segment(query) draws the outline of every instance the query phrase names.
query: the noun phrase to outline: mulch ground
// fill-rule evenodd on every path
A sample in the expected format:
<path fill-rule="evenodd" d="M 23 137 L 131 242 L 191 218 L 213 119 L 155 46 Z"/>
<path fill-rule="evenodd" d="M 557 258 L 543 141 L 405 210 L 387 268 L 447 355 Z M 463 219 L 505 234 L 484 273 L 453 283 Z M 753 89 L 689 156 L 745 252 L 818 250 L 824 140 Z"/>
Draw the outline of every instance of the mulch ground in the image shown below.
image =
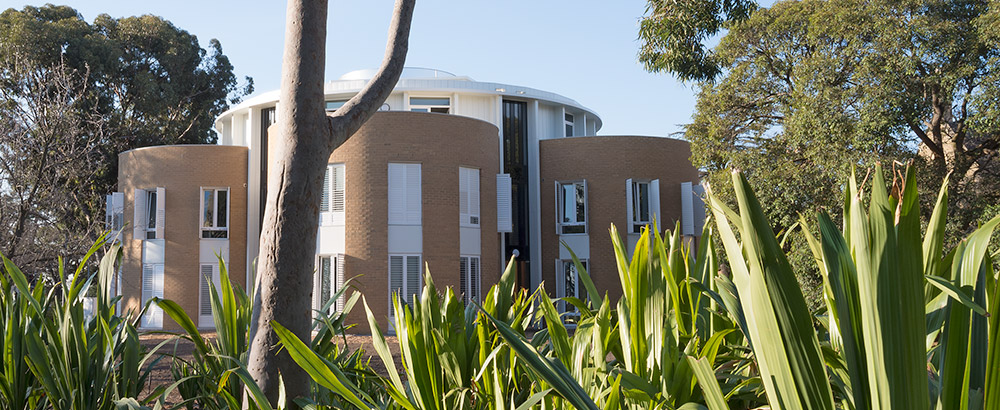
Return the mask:
<path fill-rule="evenodd" d="M 162 343 L 166 342 L 158 351 L 162 357 L 153 368 L 147 380 L 147 385 L 140 397 L 144 398 L 149 396 L 158 386 L 168 386 L 174 382 L 170 369 L 172 361 L 176 359 L 191 360 L 194 347 L 192 343 L 184 339 L 170 335 L 160 334 L 148 334 L 140 337 L 141 343 L 148 349 L 154 348 Z M 375 352 L 370 335 L 346 335 L 346 342 L 349 350 L 363 349 L 366 357 L 371 358 L 370 362 L 373 370 L 384 376 L 388 376 L 385 365 Z M 387 335 L 386 339 L 398 370 L 402 370 L 401 357 L 396 337 Z M 181 402 L 183 397 L 175 390 L 164 399 L 169 405 Z M 204 333 L 203 336 L 208 340 L 214 339 L 215 333 Z M 340 346 L 344 343 L 342 338 L 338 338 Z"/>

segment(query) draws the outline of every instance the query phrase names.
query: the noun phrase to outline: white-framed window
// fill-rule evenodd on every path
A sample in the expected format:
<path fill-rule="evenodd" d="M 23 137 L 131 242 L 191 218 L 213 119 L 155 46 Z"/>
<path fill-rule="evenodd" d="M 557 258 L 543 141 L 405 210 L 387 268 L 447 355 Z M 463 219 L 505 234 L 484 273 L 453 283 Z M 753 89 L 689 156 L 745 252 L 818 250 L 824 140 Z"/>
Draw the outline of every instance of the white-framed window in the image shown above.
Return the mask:
<path fill-rule="evenodd" d="M 165 225 L 165 189 L 161 187 L 153 189 L 135 189 L 134 192 L 133 238 L 137 240 L 156 239 L 164 239 Z"/>
<path fill-rule="evenodd" d="M 480 223 L 480 185 L 479 181 L 480 171 L 477 169 L 459 167 L 459 202 L 460 226 L 469 226 L 478 227 Z"/>
<path fill-rule="evenodd" d="M 556 298 L 574 297 L 581 299 L 581 293 L 582 291 L 577 268 L 572 259 L 556 259 Z M 564 301 L 558 301 L 557 306 L 561 311 L 570 313 L 576 312 L 576 307 Z M 588 260 L 579 260 L 584 269 L 588 269 Z"/>
<path fill-rule="evenodd" d="M 346 169 L 345 164 L 329 164 L 325 173 L 323 189 L 321 199 L 320 212 L 321 210 L 320 221 L 321 225 L 330 225 L 328 224 L 340 225 L 344 225 L 345 205 Z"/>
<path fill-rule="evenodd" d="M 392 300 L 393 294 L 401 298 L 408 304 L 412 305 L 415 299 L 419 297 L 422 287 L 421 260 L 421 255 L 417 254 L 389 254 L 389 308 L 390 316 L 394 315 L 392 304 Z"/>
<path fill-rule="evenodd" d="M 564 115 L 565 133 L 565 137 L 570 137 L 574 135 L 574 116 L 569 113 L 565 113 Z"/>
<path fill-rule="evenodd" d="M 342 107 L 349 99 L 340 99 L 338 100 L 331 100 L 325 101 L 325 110 L 329 112 L 333 112 Z"/>
<path fill-rule="evenodd" d="M 421 225 L 422 206 L 421 187 L 421 165 L 409 163 L 388 163 L 388 225 Z"/>
<path fill-rule="evenodd" d="M 199 282 L 200 286 L 199 305 L 199 327 L 210 327 L 214 326 L 214 319 L 212 315 L 212 309 L 211 296 L 213 291 L 212 286 L 214 286 L 217 296 L 221 285 L 221 279 L 218 263 L 201 263 L 199 270 Z"/>
<path fill-rule="evenodd" d="M 124 193 L 120 192 L 114 192 L 106 196 L 106 229 L 110 231 L 112 236 L 113 236 L 124 228 Z"/>
<path fill-rule="evenodd" d="M 201 238 L 228 238 L 229 215 L 230 197 L 228 188 L 207 188 L 203 187 L 201 190 L 200 218 Z"/>
<path fill-rule="evenodd" d="M 337 255 L 319 255 L 317 258 L 317 265 L 314 289 L 314 310 L 321 311 L 331 299 L 335 295 L 344 287 L 344 256 L 339 254 Z M 327 314 L 342 310 L 344 307 L 345 299 L 343 294 L 330 304 Z"/>
<path fill-rule="evenodd" d="M 463 302 L 468 305 L 470 301 L 481 302 L 481 273 L 480 256 L 460 256 L 460 290 Z"/>
<path fill-rule="evenodd" d="M 640 233 L 643 226 L 652 224 L 655 219 L 659 225 L 663 223 L 659 218 L 659 182 L 657 179 L 651 180 L 629 179 L 626 181 L 627 203 L 627 217 L 629 225 L 628 233 Z"/>
<path fill-rule="evenodd" d="M 164 280 L 164 264 L 160 263 L 154 264 L 143 264 L 142 269 L 142 296 L 141 301 L 144 306 L 151 299 L 155 297 L 159 298 L 163 298 Z M 140 323 L 140 327 L 147 329 L 158 329 L 162 328 L 162 319 L 163 313 L 161 308 L 155 304 L 151 304 L 143 316 Z"/>
<path fill-rule="evenodd" d="M 450 113 L 450 97 L 410 97 L 409 101 L 410 111 L 423 112 L 443 113 L 446 114 Z"/>
<path fill-rule="evenodd" d="M 555 183 L 556 191 L 556 199 L 557 234 L 583 234 L 587 233 L 587 195 L 586 180 L 581 181 L 562 182 L 558 181 Z"/>

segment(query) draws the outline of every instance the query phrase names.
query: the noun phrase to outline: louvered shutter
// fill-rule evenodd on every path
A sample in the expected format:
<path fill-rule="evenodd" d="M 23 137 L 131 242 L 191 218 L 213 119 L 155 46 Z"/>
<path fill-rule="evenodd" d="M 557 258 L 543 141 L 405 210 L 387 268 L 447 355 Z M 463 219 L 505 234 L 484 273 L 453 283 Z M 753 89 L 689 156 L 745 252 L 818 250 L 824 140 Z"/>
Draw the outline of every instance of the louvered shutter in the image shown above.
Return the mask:
<path fill-rule="evenodd" d="M 420 164 L 406 164 L 406 213 L 405 218 L 407 224 L 417 225 L 421 225 L 422 209 L 421 168 Z"/>
<path fill-rule="evenodd" d="M 338 254 L 335 259 L 335 280 L 336 286 L 335 291 L 339 291 L 344 288 L 345 284 L 344 259 L 344 254 Z M 338 297 L 336 304 L 336 310 L 341 311 L 345 308 L 345 297 L 346 291 Z"/>
<path fill-rule="evenodd" d="M 345 166 L 342 164 L 331 166 L 331 181 L 332 186 L 331 203 L 330 208 L 332 212 L 345 212 Z"/>
<path fill-rule="evenodd" d="M 682 235 L 686 235 L 689 236 L 694 235 L 694 223 L 692 197 L 692 184 L 689 182 L 682 182 L 680 187 L 681 193 L 681 207 L 682 213 L 681 217 Z"/>
<path fill-rule="evenodd" d="M 406 216 L 406 173 L 405 164 L 396 164 L 390 163 L 388 166 L 388 210 L 389 214 L 388 219 L 388 224 L 404 224 Z"/>
<path fill-rule="evenodd" d="M 635 211 L 635 201 L 634 184 L 632 179 L 626 179 L 626 214 L 627 218 L 626 221 L 627 233 L 634 233 Z"/>
<path fill-rule="evenodd" d="M 469 280 L 470 284 L 470 290 L 469 299 L 479 302 L 480 300 L 480 257 L 470 257 L 470 276 Z"/>
<path fill-rule="evenodd" d="M 469 209 L 470 223 L 477 225 L 480 223 L 480 192 L 479 169 L 469 169 L 467 170 L 469 185 Z"/>
<path fill-rule="evenodd" d="M 164 239 L 165 225 L 165 188 L 159 186 L 156 190 L 157 199 L 156 206 L 156 216 L 155 239 Z"/>
<path fill-rule="evenodd" d="M 143 264 L 142 293 L 142 300 L 143 304 L 155 297 L 163 297 L 163 264 Z M 156 304 L 151 304 L 142 319 L 141 326 L 147 328 L 158 328 L 162 327 L 162 311 Z"/>
<path fill-rule="evenodd" d="M 460 264 L 459 268 L 460 280 L 460 287 L 462 295 L 462 300 L 464 304 L 468 305 L 470 293 L 469 282 L 469 271 L 468 267 L 469 263 L 469 258 L 465 257 L 460 257 Z"/>
<path fill-rule="evenodd" d="M 421 290 L 421 265 L 419 256 L 407 256 L 406 273 L 406 290 L 407 302 L 412 305 L 415 299 L 418 298 Z"/>
<path fill-rule="evenodd" d="M 459 211 L 460 225 L 468 224 L 470 220 L 470 174 L 469 169 L 459 167 Z"/>
<path fill-rule="evenodd" d="M 214 267 L 210 264 L 201 264 L 200 269 L 201 297 L 200 298 L 201 302 L 199 312 L 200 316 L 212 316 L 212 309 L 211 296 L 212 292 L 210 284 L 214 283 Z"/>
<path fill-rule="evenodd" d="M 665 228 L 664 223 L 660 216 L 660 201 L 659 180 L 657 179 L 649 182 L 649 201 L 650 223 L 655 221 L 661 234 Z"/>
<path fill-rule="evenodd" d="M 394 316 L 393 302 L 392 301 L 394 297 L 403 297 L 404 287 L 403 275 L 404 267 L 404 256 L 390 256 L 389 265 L 389 316 Z"/>
<path fill-rule="evenodd" d="M 112 204 L 112 229 L 116 232 L 122 229 L 124 225 L 124 193 L 120 192 L 115 192 L 111 194 Z"/>
<path fill-rule="evenodd" d="M 148 205 L 147 191 L 140 189 L 135 189 L 133 198 L 134 202 L 133 227 L 133 240 L 145 240 L 146 225 L 148 224 L 146 212 L 146 208 Z"/>
<path fill-rule="evenodd" d="M 497 232 L 512 232 L 512 182 L 509 174 L 496 174 L 497 200 Z"/>
<path fill-rule="evenodd" d="M 328 166 L 324 174 L 323 189 L 322 187 L 321 199 L 320 212 L 329 212 L 330 210 L 331 179 L 331 175 L 333 168 L 332 166 Z"/>

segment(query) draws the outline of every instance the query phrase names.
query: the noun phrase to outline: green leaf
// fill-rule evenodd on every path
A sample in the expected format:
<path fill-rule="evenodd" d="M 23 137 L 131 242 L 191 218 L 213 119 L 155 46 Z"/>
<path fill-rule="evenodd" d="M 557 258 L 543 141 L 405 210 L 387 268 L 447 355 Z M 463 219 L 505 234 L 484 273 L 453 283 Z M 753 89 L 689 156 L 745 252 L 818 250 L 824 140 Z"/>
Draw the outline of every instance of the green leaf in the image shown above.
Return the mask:
<path fill-rule="evenodd" d="M 330 367 L 293 333 L 276 322 L 272 322 L 272 326 L 282 345 L 297 364 L 310 375 L 315 382 L 345 398 L 352 404 L 362 409 L 372 409 L 372 407 L 363 402 L 354 391 L 347 386 L 348 381 L 344 380 L 343 375 L 335 374 L 335 370 Z"/>

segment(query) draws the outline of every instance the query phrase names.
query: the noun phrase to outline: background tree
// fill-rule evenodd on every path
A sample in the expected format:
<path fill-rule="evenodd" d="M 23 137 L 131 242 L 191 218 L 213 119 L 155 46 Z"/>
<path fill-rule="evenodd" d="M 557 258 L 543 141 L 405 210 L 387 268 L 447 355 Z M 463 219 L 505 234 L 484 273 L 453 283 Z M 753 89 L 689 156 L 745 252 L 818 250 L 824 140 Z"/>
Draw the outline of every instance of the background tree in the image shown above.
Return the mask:
<path fill-rule="evenodd" d="M 100 14 L 91 25 L 73 8 L 47 5 L 19 10 L 9 9 L 0 14 L 0 104 L 6 117 L 17 119 L 19 123 L 8 122 L 1 137 L 6 141 L 31 140 L 70 128 L 77 138 L 87 138 L 87 155 L 67 157 L 80 162 L 60 163 L 59 169 L 45 168 L 52 176 L 72 167 L 72 202 L 33 201 L 17 202 L 33 217 L 26 220 L 27 226 L 20 230 L 9 224 L 0 224 L 0 250 L 20 261 L 27 272 L 53 266 L 43 260 L 61 255 L 73 258 L 80 255 L 81 245 L 95 240 L 103 215 L 104 195 L 114 190 L 117 180 L 117 156 L 122 151 L 150 145 L 185 143 L 214 143 L 216 138 L 212 129 L 214 118 L 253 89 L 249 78 L 245 88 L 238 90 L 232 67 L 216 40 L 209 41 L 209 52 L 201 48 L 196 37 L 157 16 L 115 18 Z M 68 104 L 66 114 L 58 123 L 19 114 L 15 111 L 42 112 L 50 104 Z M 13 188 L 23 176 L 11 170 L 0 170 L 0 183 Z M 20 153 L 34 157 L 15 159 L 53 164 L 44 151 L 30 150 Z M 52 232 L 53 228 L 64 233 L 62 241 L 27 233 Z M 53 88 L 65 90 L 68 100 L 61 102 L 51 100 Z M 13 195 L 14 191 L 1 189 L 3 195 Z M 6 154 L 15 153 L 8 144 Z M 52 207 L 72 205 L 59 210 Z"/>
<path fill-rule="evenodd" d="M 415 0 L 396 0 L 386 50 L 381 67 L 362 90 L 332 114 L 327 115 L 324 103 L 324 82 L 327 15 L 327 0 L 288 0 L 279 110 L 277 117 L 278 136 L 276 160 L 268 175 L 268 192 L 261 237 L 248 368 L 251 374 L 271 402 L 276 402 L 279 396 L 279 374 L 282 379 L 287 397 L 292 399 L 309 393 L 310 377 L 285 353 L 277 354 L 278 338 L 271 325 L 276 321 L 303 340 L 309 340 L 312 323 L 311 299 L 313 263 L 324 172 L 334 149 L 343 144 L 383 103 L 394 87 L 402 72 L 408 47 L 408 37 Z"/>
<path fill-rule="evenodd" d="M 931 202 L 944 175 L 951 172 L 949 222 L 952 231 L 968 231 L 988 206 L 1000 200 L 1000 165 L 997 157 L 1000 144 L 1000 44 L 997 40 L 996 0 L 989 4 L 980 0 L 807 0 L 778 2 L 768 9 L 758 9 L 743 19 L 722 19 L 718 5 L 704 8 L 729 29 L 708 55 L 720 70 L 702 69 L 695 76 L 654 59 L 652 69 L 670 72 L 683 79 L 702 79 L 694 121 L 685 128 L 685 137 L 692 143 L 693 163 L 707 173 L 706 179 L 725 197 L 729 168 L 742 169 L 765 204 L 770 218 L 780 228 L 789 228 L 801 213 L 823 207 L 839 213 L 844 178 L 854 166 L 862 171 L 877 162 L 917 160 L 921 163 L 922 191 Z M 644 49 L 657 47 L 656 33 L 665 32 L 700 43 L 705 39 L 678 28 L 669 11 L 644 16 L 641 32 Z M 657 7 L 672 9 L 674 5 L 655 3 Z"/>

